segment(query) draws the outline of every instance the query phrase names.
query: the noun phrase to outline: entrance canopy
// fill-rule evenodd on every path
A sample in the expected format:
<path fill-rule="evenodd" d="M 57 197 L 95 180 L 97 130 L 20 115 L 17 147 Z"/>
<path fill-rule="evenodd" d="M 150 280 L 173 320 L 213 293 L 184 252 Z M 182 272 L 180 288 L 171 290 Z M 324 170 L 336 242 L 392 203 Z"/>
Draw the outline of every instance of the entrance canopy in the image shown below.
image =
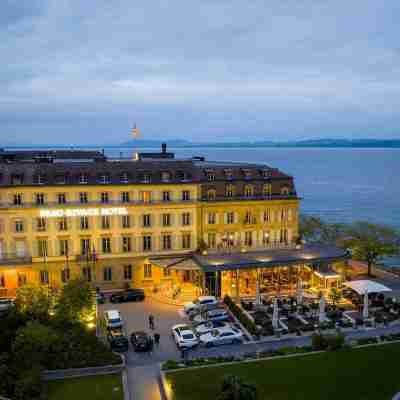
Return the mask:
<path fill-rule="evenodd" d="M 355 291 L 360 295 L 362 295 L 366 293 L 375 293 L 386 292 L 391 291 L 391 289 L 379 283 L 373 281 L 367 280 L 354 280 L 356 281 L 352 281 L 344 282 L 343 285 L 352 289 Z"/>

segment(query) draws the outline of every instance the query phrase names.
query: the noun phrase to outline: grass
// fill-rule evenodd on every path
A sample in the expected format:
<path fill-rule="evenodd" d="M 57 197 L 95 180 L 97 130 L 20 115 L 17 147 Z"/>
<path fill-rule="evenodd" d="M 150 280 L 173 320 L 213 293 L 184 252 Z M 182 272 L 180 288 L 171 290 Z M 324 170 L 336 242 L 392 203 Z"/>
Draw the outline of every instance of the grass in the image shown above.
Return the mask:
<path fill-rule="evenodd" d="M 400 359 L 400 344 L 386 344 L 386 345 L 324 353 L 292 358 L 252 362 L 253 363 L 239 363 L 234 365 L 173 372 L 167 373 L 168 385 L 171 389 L 174 400 L 195 400 L 214 399 L 219 392 L 223 376 L 231 374 L 240 376 L 247 382 L 257 386 L 259 400 L 331 400 L 390 400 L 396 392 L 400 392 L 400 381 L 398 377 L 398 363 Z"/>
<path fill-rule="evenodd" d="M 48 383 L 48 399 L 51 400 L 108 400 L 123 400 L 123 394 L 122 379 L 120 374 L 114 374 L 112 375 L 88 376 L 89 377 L 74 378 L 50 381 Z"/>

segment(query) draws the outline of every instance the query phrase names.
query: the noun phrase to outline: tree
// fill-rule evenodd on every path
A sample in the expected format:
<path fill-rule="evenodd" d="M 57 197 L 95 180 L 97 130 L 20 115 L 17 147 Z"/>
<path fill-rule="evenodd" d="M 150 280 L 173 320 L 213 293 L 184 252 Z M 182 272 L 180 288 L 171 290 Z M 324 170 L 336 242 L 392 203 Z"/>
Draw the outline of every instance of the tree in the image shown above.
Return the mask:
<path fill-rule="evenodd" d="M 340 290 L 334 287 L 332 287 L 330 291 L 329 296 L 334 306 L 338 305 L 337 304 L 340 300 L 342 296 Z"/>
<path fill-rule="evenodd" d="M 218 395 L 218 400 L 257 400 L 257 391 L 255 386 L 250 384 L 244 383 L 240 377 L 232 375 L 224 377 L 222 384 L 221 391 L 219 397 Z"/>
<path fill-rule="evenodd" d="M 332 224 L 324 222 L 321 218 L 313 216 L 300 216 L 299 232 L 300 238 L 312 243 L 331 244 L 335 245 L 340 239 L 342 237 L 345 230 L 345 224 Z"/>
<path fill-rule="evenodd" d="M 366 262 L 368 267 L 368 275 L 371 276 L 371 271 L 372 267 L 380 256 L 386 256 L 400 253 L 400 234 L 394 229 L 388 226 L 372 224 L 364 221 L 359 222 L 355 222 L 347 227 L 346 231 L 346 235 L 342 240 L 342 245 L 350 249 L 352 253 L 353 258 Z"/>
<path fill-rule="evenodd" d="M 30 319 L 34 319 L 42 321 L 46 321 L 49 317 L 49 313 L 51 308 L 53 299 L 49 291 L 48 287 L 37 285 L 31 284 L 27 284 L 17 289 L 15 303 L 16 310 L 22 315 Z"/>
<path fill-rule="evenodd" d="M 94 302 L 94 297 L 91 285 L 83 279 L 76 279 L 68 282 L 63 288 L 58 300 L 56 307 L 56 315 L 58 319 L 76 321 L 83 317 L 85 317 L 89 314 L 93 313 L 95 303 Z"/>

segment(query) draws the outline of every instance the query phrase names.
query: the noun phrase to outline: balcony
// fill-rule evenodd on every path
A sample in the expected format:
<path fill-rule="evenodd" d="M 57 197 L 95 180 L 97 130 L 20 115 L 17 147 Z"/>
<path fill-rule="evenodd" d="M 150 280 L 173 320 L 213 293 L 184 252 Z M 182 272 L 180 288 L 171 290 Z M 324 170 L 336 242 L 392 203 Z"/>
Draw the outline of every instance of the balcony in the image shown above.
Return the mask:
<path fill-rule="evenodd" d="M 0 254 L 0 266 L 7 265 L 32 264 L 32 259 L 31 255 L 26 254 L 24 255 L 19 255 L 15 253 L 2 253 L 4 254 Z"/>
<path fill-rule="evenodd" d="M 242 196 L 234 196 L 230 197 L 226 196 L 219 196 L 212 198 L 208 199 L 205 195 L 201 201 L 213 202 L 217 202 L 222 201 L 220 202 L 233 201 L 250 201 L 277 200 L 295 200 L 300 198 L 296 195 L 298 194 L 292 194 L 284 195 L 278 194 L 280 195 L 268 195 L 262 196 L 264 195 Z"/>

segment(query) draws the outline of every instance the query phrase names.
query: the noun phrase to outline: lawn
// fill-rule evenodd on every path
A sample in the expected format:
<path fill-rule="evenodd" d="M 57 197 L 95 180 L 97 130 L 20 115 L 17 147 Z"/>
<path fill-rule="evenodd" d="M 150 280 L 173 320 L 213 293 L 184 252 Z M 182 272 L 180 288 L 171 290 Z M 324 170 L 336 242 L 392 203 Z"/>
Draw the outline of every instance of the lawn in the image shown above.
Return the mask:
<path fill-rule="evenodd" d="M 122 379 L 120 374 L 115 374 L 111 375 L 91 376 L 87 377 L 48 381 L 48 400 L 89 400 L 123 400 L 123 394 Z"/>
<path fill-rule="evenodd" d="M 400 392 L 400 382 L 398 368 L 400 357 L 400 344 L 386 344 L 386 345 L 310 355 L 300 357 L 243 363 L 239 363 L 234 365 L 173 372 L 167 373 L 167 380 L 172 391 L 174 400 L 196 400 L 215 399 L 221 385 L 222 377 L 228 374 L 233 374 L 242 377 L 246 382 L 256 384 L 258 391 L 258 400 L 331 400 L 390 400 L 396 392 Z"/>

